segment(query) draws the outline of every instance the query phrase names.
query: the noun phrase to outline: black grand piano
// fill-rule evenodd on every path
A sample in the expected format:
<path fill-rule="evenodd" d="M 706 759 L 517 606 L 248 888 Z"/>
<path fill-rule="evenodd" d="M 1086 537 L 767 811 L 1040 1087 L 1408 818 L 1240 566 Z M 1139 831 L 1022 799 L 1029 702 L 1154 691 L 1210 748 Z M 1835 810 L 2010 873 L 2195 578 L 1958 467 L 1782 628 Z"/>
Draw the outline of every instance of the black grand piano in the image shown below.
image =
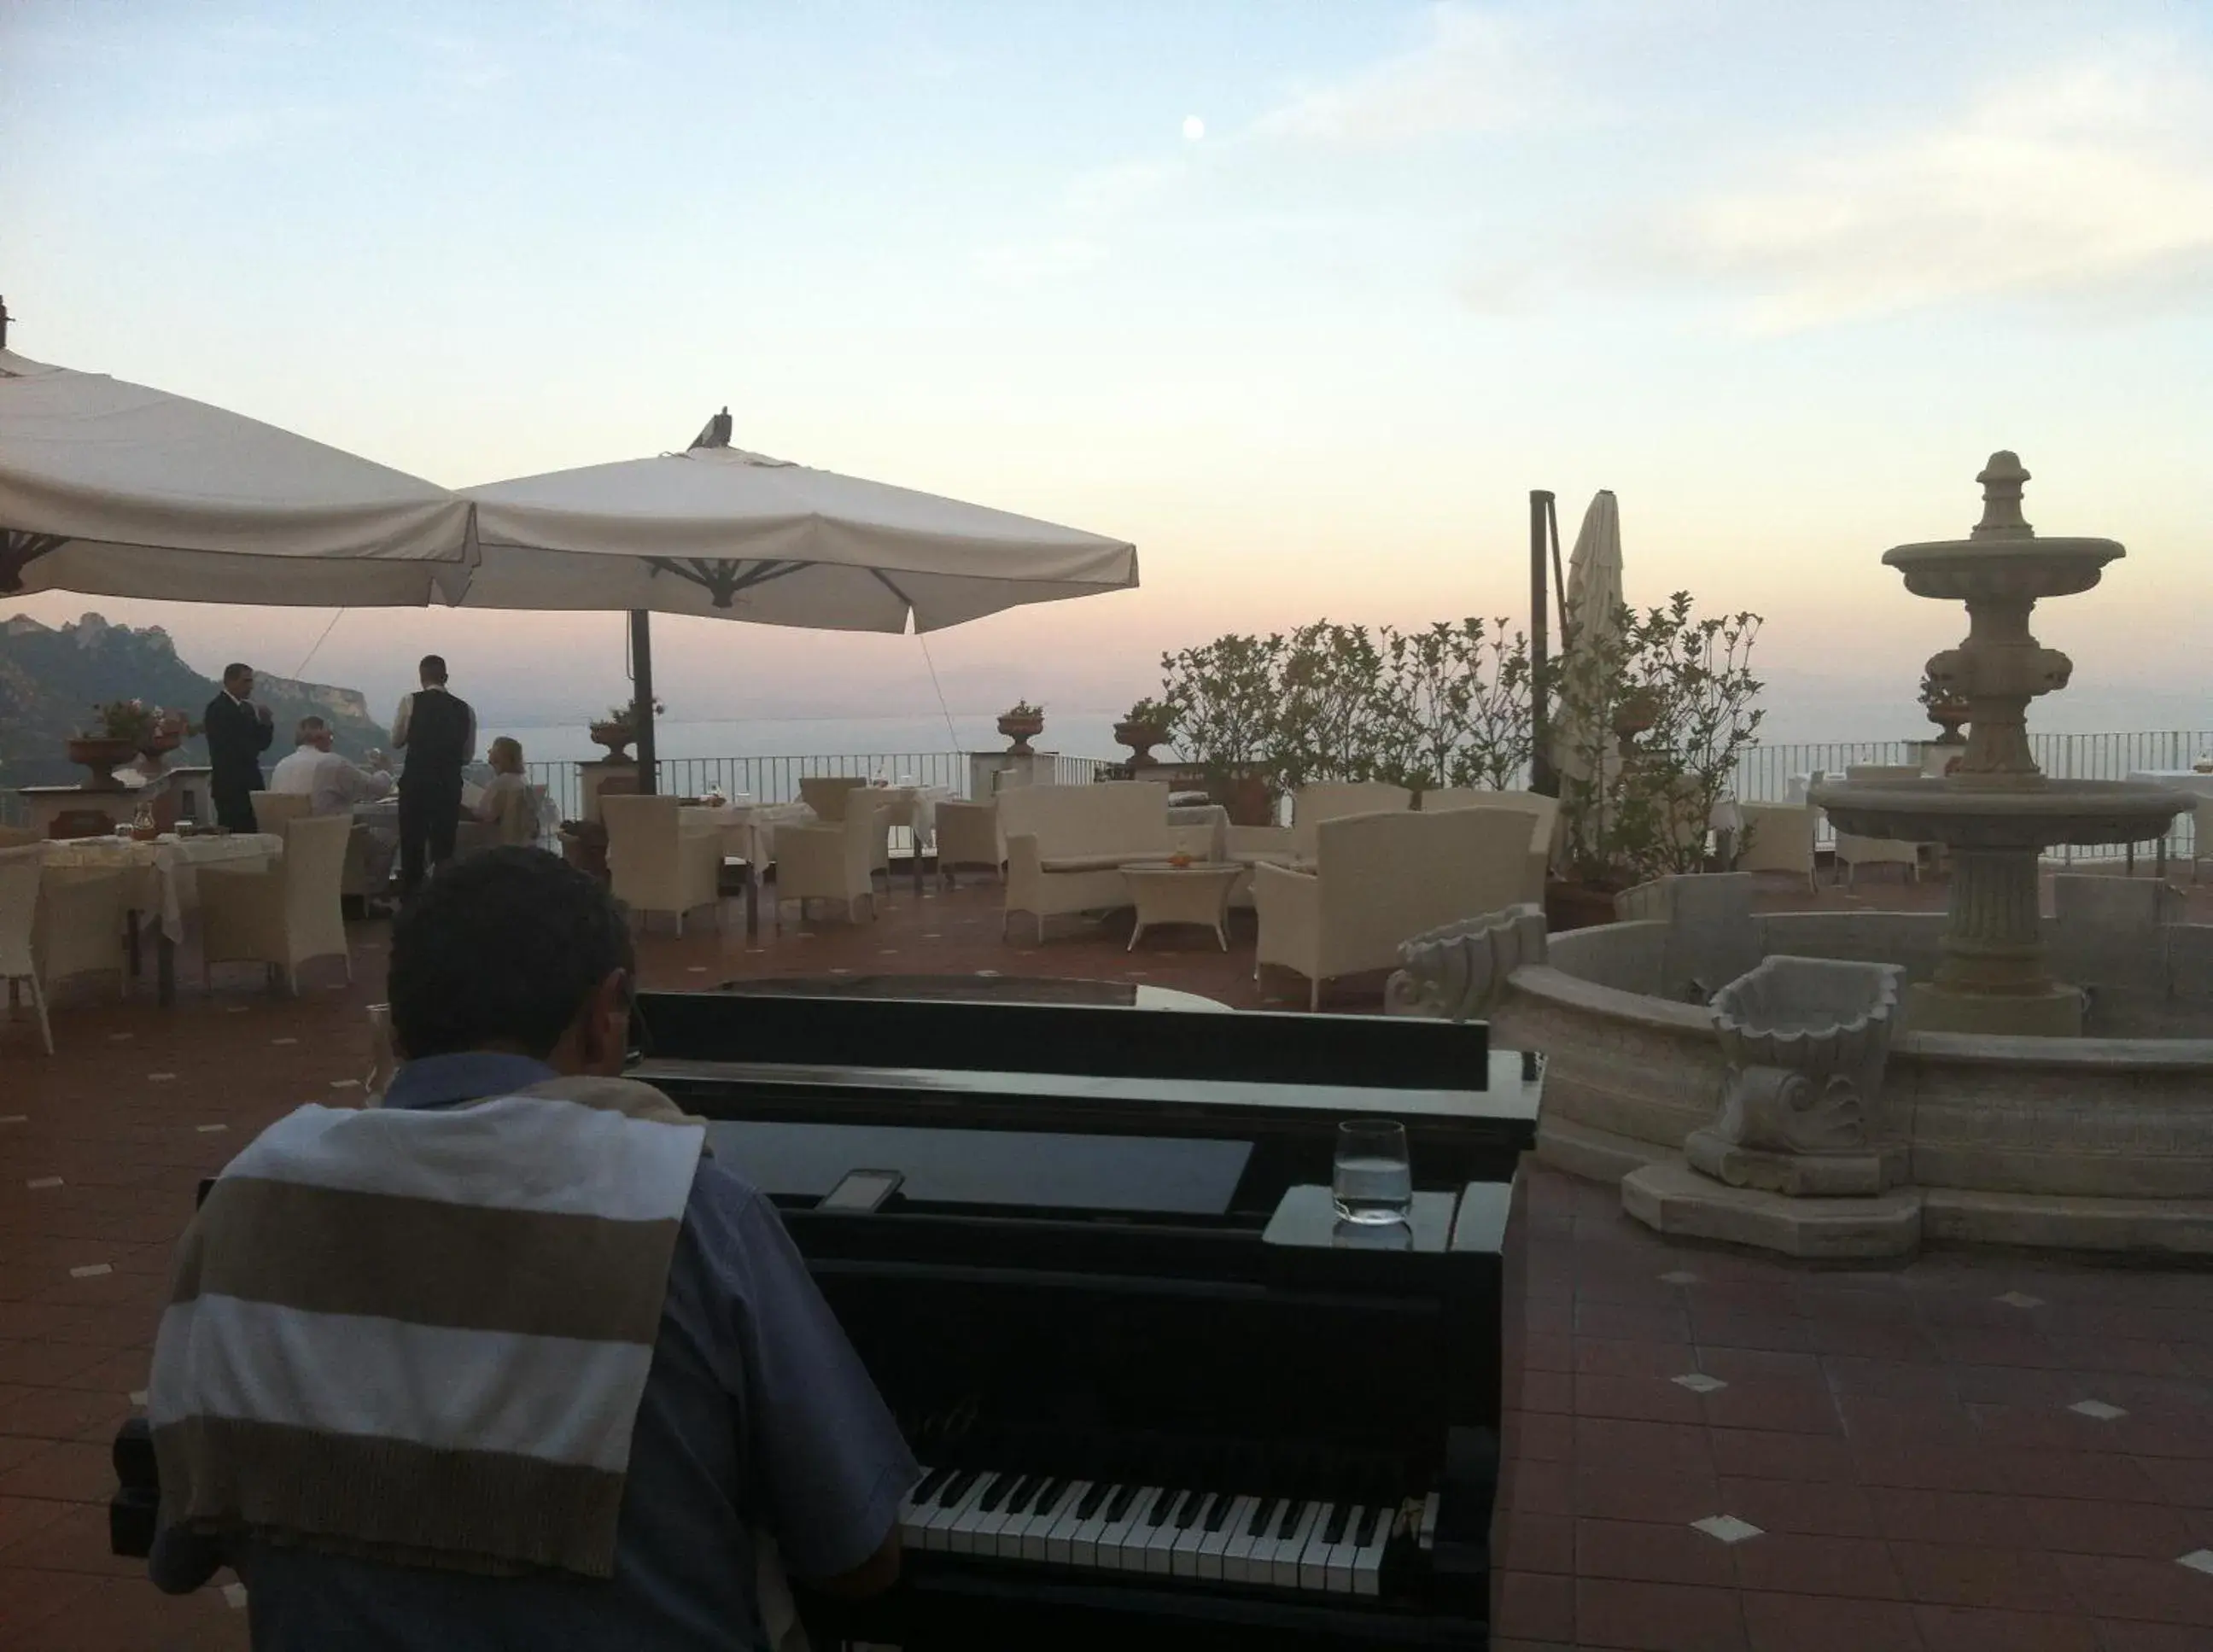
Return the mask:
<path fill-rule="evenodd" d="M 1480 1023 L 1146 1008 L 1117 984 L 920 979 L 771 984 L 639 997 L 633 1072 L 709 1120 L 712 1149 L 770 1194 L 927 1470 L 903 1509 L 903 1581 L 875 1601 L 803 1603 L 814 1643 L 936 1648 L 1482 1646 L 1488 1625 L 1490 1527 L 1500 1464 L 1509 1224 L 1519 1156 L 1532 1145 L 1542 1067 L 1533 1055 L 1492 1050 Z M 1338 1123 L 1373 1115 L 1405 1125 L 1417 1189 L 1411 1223 L 1374 1231 L 1337 1222 L 1328 1192 Z M 118 1442 L 117 1551 L 142 1553 L 151 1532 L 152 1457 L 141 1428 Z"/>

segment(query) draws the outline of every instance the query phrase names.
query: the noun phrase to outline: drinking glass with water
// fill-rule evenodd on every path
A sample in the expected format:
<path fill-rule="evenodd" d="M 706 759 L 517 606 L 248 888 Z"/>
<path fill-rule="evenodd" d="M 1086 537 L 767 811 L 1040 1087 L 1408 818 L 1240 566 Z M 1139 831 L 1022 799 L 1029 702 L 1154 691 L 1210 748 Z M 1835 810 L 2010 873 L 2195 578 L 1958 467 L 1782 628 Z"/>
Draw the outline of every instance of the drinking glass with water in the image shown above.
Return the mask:
<path fill-rule="evenodd" d="M 1332 1193 L 1336 1214 L 1344 1221 L 1364 1224 L 1405 1222 L 1410 1216 L 1412 1191 L 1407 1141 L 1404 1126 L 1395 1120 L 1377 1120 L 1340 1123 L 1333 1170 Z"/>

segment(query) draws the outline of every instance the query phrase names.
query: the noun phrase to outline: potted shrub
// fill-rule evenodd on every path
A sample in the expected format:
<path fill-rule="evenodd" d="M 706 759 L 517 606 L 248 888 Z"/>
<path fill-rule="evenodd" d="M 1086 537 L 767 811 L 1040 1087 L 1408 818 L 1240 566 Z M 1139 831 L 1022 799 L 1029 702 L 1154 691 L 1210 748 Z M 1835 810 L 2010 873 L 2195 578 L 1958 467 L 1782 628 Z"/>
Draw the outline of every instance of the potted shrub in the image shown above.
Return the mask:
<path fill-rule="evenodd" d="M 1130 765 L 1133 768 L 1151 763 L 1151 747 L 1167 742 L 1174 722 L 1173 709 L 1161 701 L 1148 697 L 1137 701 L 1113 729 L 1115 740 L 1132 751 Z"/>
<path fill-rule="evenodd" d="M 1920 683 L 1919 698 L 1930 721 L 1939 725 L 1942 732 L 1932 744 L 1948 747 L 1966 745 L 1966 736 L 1960 732 L 1960 727 L 1972 720 L 1972 706 L 1954 692 L 1936 683 L 1933 678 L 1924 675 Z"/>
<path fill-rule="evenodd" d="M 1564 844 L 1561 876 L 1547 883 L 1547 923 L 1554 931 L 1613 921 L 1615 894 L 1658 875 L 1704 869 L 1708 820 L 1731 783 L 1742 753 L 1753 742 L 1762 715 L 1753 704 L 1762 687 L 1747 664 L 1760 620 L 1753 614 L 1694 619 L 1689 594 L 1679 592 L 1667 606 L 1640 613 L 1621 609 L 1614 633 L 1571 651 L 1548 688 L 1557 701 L 1556 726 L 1563 731 L 1560 794 Z"/>
<path fill-rule="evenodd" d="M 66 749 L 70 761 L 88 767 L 93 776 L 88 789 L 117 789 L 122 788 L 113 771 L 138 754 L 143 744 L 155 738 L 158 710 L 135 698 L 95 705 L 94 726 L 67 741 Z"/>
<path fill-rule="evenodd" d="M 200 730 L 182 712 L 166 710 L 157 707 L 153 710 L 149 728 L 139 737 L 138 752 L 150 765 L 158 767 L 166 757 Z"/>
<path fill-rule="evenodd" d="M 1043 708 L 1019 700 L 1015 705 L 1001 714 L 997 720 L 997 732 L 1012 741 L 1009 754 L 1027 757 L 1033 754 L 1029 741 L 1040 735 L 1045 725 Z"/>
<path fill-rule="evenodd" d="M 637 738 L 637 713 L 635 702 L 626 702 L 611 707 L 607 716 L 588 724 L 588 732 L 591 739 L 606 750 L 607 755 L 603 761 L 616 762 L 626 760 L 628 746 Z M 659 716 L 666 710 L 665 705 L 656 698 L 652 704 L 653 714 Z"/>

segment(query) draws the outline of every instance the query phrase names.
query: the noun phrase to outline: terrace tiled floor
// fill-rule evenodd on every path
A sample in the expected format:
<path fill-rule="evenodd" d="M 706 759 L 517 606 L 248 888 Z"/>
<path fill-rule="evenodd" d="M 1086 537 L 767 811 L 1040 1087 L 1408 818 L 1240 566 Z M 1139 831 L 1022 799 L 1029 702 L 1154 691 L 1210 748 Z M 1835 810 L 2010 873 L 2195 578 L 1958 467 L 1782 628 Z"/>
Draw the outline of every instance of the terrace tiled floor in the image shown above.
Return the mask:
<path fill-rule="evenodd" d="M 2064 1649 L 2165 1652 L 2213 1648 L 2213 1576 L 2179 1563 L 2213 1544 L 2213 1273 L 2095 1267 L 2053 1259 L 1938 1253 L 1904 1270 L 1817 1271 L 1764 1258 L 1660 1241 L 1620 1216 L 1613 1193 L 1539 1169 L 1532 1180 L 1527 1278 L 1497 1594 L 1497 1647 L 1698 1649 Z M 0 1646 L 31 1652 L 245 1648 L 245 1617 L 219 1589 L 169 1600 L 106 1551 L 107 1444 L 142 1387 L 172 1240 L 191 1211 L 194 1186 L 263 1125 L 300 1101 L 352 1095 L 368 1058 L 362 1007 L 381 996 L 385 928 L 357 929 L 356 980 L 273 1000 L 241 969 L 204 993 L 189 956 L 174 1009 L 81 986 L 56 1014 L 57 1058 L 42 1058 L 27 1018 L 0 1025 Z M 877 924 L 824 924 L 747 943 L 739 925 L 645 941 L 641 971 L 648 985 L 686 986 L 733 975 L 978 970 L 1149 981 L 1249 1008 L 1268 1001 L 1251 979 L 1250 917 L 1227 958 L 1195 933 L 1163 933 L 1125 955 L 1126 924 L 1057 924 L 1046 945 L 1001 942 L 994 886 L 920 899 L 899 883 Z M 1942 888 L 1865 881 L 1853 899 L 1880 906 L 1941 904 Z M 1336 1008 L 1375 1009 L 1381 978 L 1333 995 Z M 1723 1515 L 1760 1529 L 1728 1543 L 1693 1524 Z M 1265 990 L 1302 998 L 1295 977 L 1270 978 Z M 1802 907 L 1808 897 L 1778 888 L 1769 904 Z M 2070 1411 L 2092 1400 L 2121 1416 Z"/>

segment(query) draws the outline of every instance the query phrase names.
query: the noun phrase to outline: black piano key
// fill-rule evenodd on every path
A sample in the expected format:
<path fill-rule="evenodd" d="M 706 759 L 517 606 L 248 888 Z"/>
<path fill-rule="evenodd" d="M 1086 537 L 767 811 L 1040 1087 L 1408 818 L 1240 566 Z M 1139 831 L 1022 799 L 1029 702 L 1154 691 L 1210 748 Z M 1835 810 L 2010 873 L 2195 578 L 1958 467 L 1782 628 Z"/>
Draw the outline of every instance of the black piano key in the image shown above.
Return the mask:
<path fill-rule="evenodd" d="M 1326 1546 L 1338 1545 L 1344 1540 L 1344 1527 L 1352 1511 L 1350 1506 L 1342 1502 L 1335 1505 L 1321 1533 L 1321 1540 Z"/>
<path fill-rule="evenodd" d="M 955 1474 L 957 1470 L 948 1466 L 934 1470 L 923 1481 L 913 1495 L 913 1503 L 918 1509 L 933 1505 L 938 1493 Z"/>
<path fill-rule="evenodd" d="M 1210 1494 L 1192 1492 L 1175 1517 L 1174 1528 L 1180 1532 L 1188 1530 L 1197 1521 L 1199 1515 L 1213 1499 Z"/>
<path fill-rule="evenodd" d="M 1246 1534 L 1259 1539 L 1273 1536 L 1277 1524 L 1288 1507 L 1286 1500 L 1280 1497 L 1265 1498 L 1257 1503 L 1248 1522 Z"/>
<path fill-rule="evenodd" d="M 1166 1523 L 1189 1493 L 1181 1491 L 1171 1492 L 1164 1490 L 1160 1496 L 1156 1497 L 1137 1524 L 1137 1529 L 1151 1531 Z"/>
<path fill-rule="evenodd" d="M 1225 1525 L 1231 1509 L 1236 1499 L 1236 1494 L 1225 1493 L 1216 1497 L 1202 1525 L 1202 1529 L 1210 1534 L 1219 1530 Z"/>
<path fill-rule="evenodd" d="M 1081 1501 L 1076 1512 L 1079 1521 L 1091 1521 L 1108 1497 L 1113 1488 L 1103 1481 L 1094 1482 Z"/>
<path fill-rule="evenodd" d="M 978 1500 L 977 1507 L 979 1512 L 986 1514 L 996 1512 L 1005 1503 L 1009 1495 L 1019 1483 L 1012 1475 L 1001 1474 Z"/>
<path fill-rule="evenodd" d="M 1068 1483 L 1064 1478 L 1039 1477 L 1012 1513 L 1041 1514 L 1049 1511 Z"/>
<path fill-rule="evenodd" d="M 1132 1501 L 1142 1487 L 1134 1483 L 1116 1487 L 1105 1511 L 1105 1519 L 1109 1522 L 1117 1521 L 1124 1518 Z"/>
<path fill-rule="evenodd" d="M 939 1501 L 939 1506 L 949 1509 L 960 1502 L 977 1479 L 980 1471 L 971 1469 L 959 1472 L 942 1489 Z"/>

